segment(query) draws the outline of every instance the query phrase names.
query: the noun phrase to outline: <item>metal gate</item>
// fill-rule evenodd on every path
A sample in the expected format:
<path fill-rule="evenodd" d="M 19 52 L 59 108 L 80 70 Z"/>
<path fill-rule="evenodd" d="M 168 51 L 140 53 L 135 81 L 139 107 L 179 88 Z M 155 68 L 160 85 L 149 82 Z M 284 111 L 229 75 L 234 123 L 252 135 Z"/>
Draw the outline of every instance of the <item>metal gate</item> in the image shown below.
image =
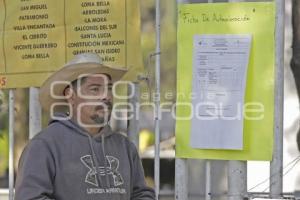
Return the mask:
<path fill-rule="evenodd" d="M 269 196 L 272 198 L 282 198 L 282 184 L 283 162 L 283 90 L 284 46 L 284 32 L 285 0 L 276 0 L 276 66 L 275 97 L 274 134 L 275 141 L 273 159 L 270 166 L 270 192 Z M 228 196 L 228 200 L 240 200 L 251 196 L 247 191 L 247 162 L 243 161 L 228 161 L 228 187 L 229 185 Z M 14 89 L 9 90 L 9 200 L 13 200 L 14 188 L 13 150 L 14 148 Z M 188 176 L 187 159 L 176 159 L 175 170 L 175 200 L 188 200 Z M 31 138 L 41 130 L 41 109 L 39 105 L 37 88 L 30 88 L 29 119 L 29 134 Z M 155 182 L 156 198 L 159 199 L 160 193 L 160 176 L 159 172 L 160 168 L 160 143 L 159 145 L 160 131 L 159 129 L 160 121 L 157 114 L 160 113 L 160 100 L 155 98 L 155 159 Z M 154 55 L 156 59 L 155 66 L 155 93 L 160 95 L 160 60 L 161 56 L 160 43 L 160 0 L 155 0 L 156 4 L 156 47 Z M 211 200 L 211 162 L 206 159 L 206 195 L 205 200 Z M 139 127 L 137 119 L 132 119 L 128 128 L 128 135 L 137 145 Z M 134 85 L 134 96 L 129 101 L 133 102 L 138 102 L 139 96 L 139 86 L 136 82 Z M 189 2 L 185 0 L 178 0 L 178 3 Z M 207 3 L 214 3 L 214 0 L 208 0 Z M 232 0 L 228 2 L 243 2 Z M 191 2 L 200 2 L 196 0 Z M 137 105 L 134 103 L 131 105 Z M 133 109 L 139 109 L 137 107 Z"/>

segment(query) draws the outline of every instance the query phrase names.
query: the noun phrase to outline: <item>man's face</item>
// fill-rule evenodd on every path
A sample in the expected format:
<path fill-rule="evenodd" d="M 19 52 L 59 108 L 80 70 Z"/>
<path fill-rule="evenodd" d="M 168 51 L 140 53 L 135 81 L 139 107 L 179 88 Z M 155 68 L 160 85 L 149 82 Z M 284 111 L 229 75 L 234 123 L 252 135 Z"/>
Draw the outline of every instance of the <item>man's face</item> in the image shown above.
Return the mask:
<path fill-rule="evenodd" d="M 113 97 L 112 92 L 112 84 L 110 79 L 107 75 L 101 74 L 94 75 L 89 75 L 82 79 L 78 79 L 77 86 L 73 88 L 72 94 L 69 100 L 72 106 L 73 110 L 73 114 L 77 119 L 80 125 L 84 127 L 101 127 L 105 125 L 109 120 L 111 115 L 112 107 L 112 101 Z"/>

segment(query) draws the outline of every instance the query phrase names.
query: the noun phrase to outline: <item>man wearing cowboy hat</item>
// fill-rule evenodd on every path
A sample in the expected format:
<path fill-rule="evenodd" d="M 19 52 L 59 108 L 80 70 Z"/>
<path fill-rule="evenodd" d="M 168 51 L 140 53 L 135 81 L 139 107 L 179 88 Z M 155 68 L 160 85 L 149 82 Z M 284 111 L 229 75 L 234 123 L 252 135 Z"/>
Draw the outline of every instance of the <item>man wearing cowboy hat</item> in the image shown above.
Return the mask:
<path fill-rule="evenodd" d="M 26 147 L 20 159 L 16 185 L 16 191 L 15 200 L 82 200 L 86 199 L 109 200 L 151 200 L 155 199 L 154 191 L 145 184 L 143 168 L 136 148 L 125 136 L 113 132 L 108 124 L 112 108 L 112 96 L 111 85 L 125 74 L 126 70 L 105 66 L 96 54 L 87 53 L 78 55 L 70 62 L 47 79 L 40 89 L 40 102 L 44 110 L 52 110 L 60 105 L 66 105 L 70 108 L 68 114 L 59 113 L 55 115 L 47 128 L 33 138 Z"/>

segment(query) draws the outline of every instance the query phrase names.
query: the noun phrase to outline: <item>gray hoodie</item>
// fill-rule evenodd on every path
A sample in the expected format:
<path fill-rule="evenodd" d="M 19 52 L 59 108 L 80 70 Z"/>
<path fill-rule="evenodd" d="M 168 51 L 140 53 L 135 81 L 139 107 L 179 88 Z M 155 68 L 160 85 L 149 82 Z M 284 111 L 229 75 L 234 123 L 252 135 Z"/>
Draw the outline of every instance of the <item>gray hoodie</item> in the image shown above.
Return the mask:
<path fill-rule="evenodd" d="M 124 136 L 117 133 L 113 133 L 109 126 L 105 126 L 99 134 L 92 137 L 82 128 L 71 120 L 54 120 L 50 122 L 49 126 L 31 140 L 24 150 L 20 159 L 16 183 L 16 189 L 15 200 L 97 200 L 155 200 L 154 191 L 145 184 L 143 168 L 135 146 Z"/>

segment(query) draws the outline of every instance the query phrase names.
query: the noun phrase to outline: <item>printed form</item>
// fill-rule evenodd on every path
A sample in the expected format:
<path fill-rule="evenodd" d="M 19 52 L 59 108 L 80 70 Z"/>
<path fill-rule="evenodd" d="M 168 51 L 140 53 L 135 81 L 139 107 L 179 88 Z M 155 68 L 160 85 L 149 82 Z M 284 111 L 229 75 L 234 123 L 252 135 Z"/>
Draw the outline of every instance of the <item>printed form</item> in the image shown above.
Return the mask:
<path fill-rule="evenodd" d="M 192 105 L 193 111 L 193 115 L 191 123 L 191 147 L 205 149 L 222 149 L 243 150 L 243 141 L 244 99 L 246 84 L 248 64 L 252 38 L 251 35 L 239 35 L 194 35 L 193 53 Z"/>

